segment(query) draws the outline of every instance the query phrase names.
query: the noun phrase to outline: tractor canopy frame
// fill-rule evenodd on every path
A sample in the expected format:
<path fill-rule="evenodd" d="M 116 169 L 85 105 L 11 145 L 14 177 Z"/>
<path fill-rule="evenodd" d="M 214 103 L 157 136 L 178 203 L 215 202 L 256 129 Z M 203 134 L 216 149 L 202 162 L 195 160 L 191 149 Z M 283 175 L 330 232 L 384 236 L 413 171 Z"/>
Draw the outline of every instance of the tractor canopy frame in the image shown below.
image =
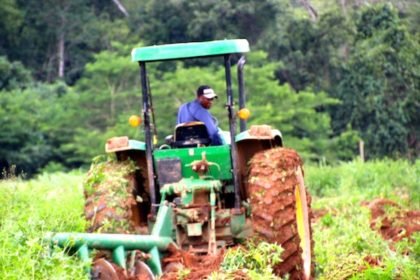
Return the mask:
<path fill-rule="evenodd" d="M 232 39 L 230 40 L 223 40 L 204 42 L 170 44 L 164 45 L 134 48 L 131 53 L 132 61 L 139 62 L 142 93 L 143 113 L 143 117 L 145 136 L 146 150 L 147 172 L 148 178 L 155 178 L 153 166 L 153 142 L 150 111 L 151 111 L 150 91 L 148 85 L 146 63 L 170 60 L 180 60 L 205 57 L 224 57 L 224 61 L 227 101 L 226 106 L 228 114 L 229 124 L 229 129 L 231 140 L 231 149 L 232 175 L 234 183 L 235 203 L 235 209 L 239 210 L 241 205 L 239 174 L 239 169 L 238 164 L 235 159 L 237 158 L 237 148 L 235 140 L 236 130 L 236 119 L 234 109 L 234 103 L 232 87 L 231 66 L 231 56 L 234 54 L 241 54 L 241 56 L 237 63 L 238 75 L 239 105 L 241 109 L 245 107 L 245 97 L 243 73 L 243 69 L 245 62 L 245 58 L 242 54 L 250 50 L 248 41 L 245 39 Z M 156 208 L 158 204 L 156 187 L 154 179 L 149 179 L 149 184 L 150 196 L 152 208 L 151 211 L 152 215 L 156 214 Z M 240 131 L 246 130 L 246 124 L 244 120 L 240 121 Z"/>

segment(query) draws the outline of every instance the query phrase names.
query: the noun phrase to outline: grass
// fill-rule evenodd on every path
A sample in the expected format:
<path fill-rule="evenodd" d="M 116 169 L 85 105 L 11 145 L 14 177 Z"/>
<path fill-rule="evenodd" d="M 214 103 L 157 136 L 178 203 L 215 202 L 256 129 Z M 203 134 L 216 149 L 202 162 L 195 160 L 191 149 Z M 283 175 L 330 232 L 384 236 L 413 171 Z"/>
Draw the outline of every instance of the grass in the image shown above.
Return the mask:
<path fill-rule="evenodd" d="M 84 220 L 81 216 L 83 209 L 83 200 L 81 188 L 81 175 L 76 173 L 66 174 L 59 173 L 52 175 L 43 175 L 34 180 L 26 181 L 13 177 L 0 181 L 0 279 L 87 279 L 83 271 L 83 264 L 75 258 L 70 257 L 58 249 L 50 251 L 48 243 L 44 238 L 47 232 L 52 231 L 60 232 L 69 231 L 77 231 L 82 232 L 84 228 Z"/>
<path fill-rule="evenodd" d="M 309 166 L 305 168 L 306 180 L 308 184 L 311 194 L 316 197 L 337 197 L 349 195 L 355 200 L 366 199 L 371 199 L 380 197 L 392 199 L 397 201 L 408 207 L 420 209 L 420 159 L 414 163 L 402 160 L 397 161 L 389 160 L 383 160 L 364 163 L 357 161 L 352 162 L 333 167 L 329 166 Z"/>
<path fill-rule="evenodd" d="M 420 232 L 413 236 L 414 241 L 403 240 L 397 243 L 394 250 L 376 232 L 371 230 L 369 226 L 370 212 L 360 204 L 378 197 L 391 199 L 408 209 L 420 209 L 420 161 L 414 162 L 385 160 L 365 163 L 352 162 L 333 167 L 327 166 L 305 166 L 306 183 L 313 195 L 313 209 L 325 209 L 329 212 L 313 225 L 315 244 L 316 272 L 317 279 L 418 279 L 420 258 Z M 76 258 L 68 256 L 59 249 L 51 251 L 47 243 L 43 238 L 47 232 L 84 232 L 85 222 L 82 216 L 84 203 L 82 186 L 83 174 L 76 172 L 67 174 L 59 173 L 41 175 L 35 179 L 27 181 L 12 176 L 5 180 L 0 181 L 0 279 L 88 279 L 83 270 L 83 264 Z M 366 261 L 369 257 L 377 260 L 379 265 L 370 266 Z"/>
<path fill-rule="evenodd" d="M 370 229 L 370 210 L 366 207 L 362 206 L 362 202 L 370 201 L 376 198 L 385 198 L 393 200 L 407 209 L 420 209 L 420 160 L 413 164 L 406 161 L 397 161 L 386 160 L 365 163 L 353 162 L 334 167 L 317 167 L 311 166 L 305 169 L 307 175 L 306 180 L 313 197 L 312 209 L 322 209 L 327 212 L 313 227 L 317 273 L 317 279 L 419 279 L 420 271 L 419 260 L 420 232 L 411 237 L 414 241 L 403 240 L 394 245 L 395 249 L 391 249 L 390 244 L 381 238 L 378 233 Z M 371 266 L 366 260 L 373 259 L 377 261 L 377 265 Z"/>

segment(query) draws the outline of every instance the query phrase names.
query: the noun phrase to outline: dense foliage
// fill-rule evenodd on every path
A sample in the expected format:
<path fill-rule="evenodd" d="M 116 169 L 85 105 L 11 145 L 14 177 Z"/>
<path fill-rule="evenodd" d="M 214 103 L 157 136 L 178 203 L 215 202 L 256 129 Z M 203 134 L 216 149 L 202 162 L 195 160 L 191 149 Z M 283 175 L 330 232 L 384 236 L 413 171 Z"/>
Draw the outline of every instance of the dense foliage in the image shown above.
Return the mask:
<path fill-rule="evenodd" d="M 419 152 L 420 78 L 419 32 L 420 4 L 416 1 L 331 0 L 325 1 L 270 0 L 256 1 L 188 1 L 125 0 L 117 1 L 42 1 L 0 0 L 0 115 L 0 169 L 16 165 L 18 170 L 31 175 L 41 170 L 72 169 L 89 163 L 92 157 L 102 152 L 105 139 L 122 134 L 142 140 L 142 131 L 129 128 L 126 123 L 130 114 L 141 114 L 141 100 L 137 65 L 130 62 L 130 50 L 136 46 L 166 43 L 213 40 L 228 38 L 248 38 L 252 51 L 249 55 L 245 72 L 248 106 L 252 113 L 250 124 L 268 124 L 282 130 L 286 145 L 297 149 L 308 161 L 333 162 L 354 159 L 358 153 L 358 141 L 364 140 L 367 158 L 397 157 L 416 158 Z M 194 98 L 194 90 L 201 84 L 208 84 L 215 88 L 220 97 L 213 110 L 223 129 L 227 129 L 226 114 L 224 107 L 224 77 L 221 61 L 198 59 L 184 62 L 170 62 L 150 65 L 150 80 L 155 110 L 158 138 L 162 144 L 165 136 L 172 133 L 177 109 L 181 103 Z"/>

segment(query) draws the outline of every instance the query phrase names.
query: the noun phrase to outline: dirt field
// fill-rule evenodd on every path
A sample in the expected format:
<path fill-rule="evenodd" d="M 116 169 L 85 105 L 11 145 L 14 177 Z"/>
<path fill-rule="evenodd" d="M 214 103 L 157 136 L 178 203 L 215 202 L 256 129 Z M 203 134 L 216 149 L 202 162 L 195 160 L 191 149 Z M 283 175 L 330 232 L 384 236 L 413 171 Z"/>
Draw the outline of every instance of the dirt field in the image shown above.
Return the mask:
<path fill-rule="evenodd" d="M 406 237 L 410 238 L 413 233 L 420 232 L 420 210 L 413 210 L 409 211 L 404 209 L 394 201 L 386 199 L 376 199 L 368 203 L 363 203 L 363 205 L 368 207 L 371 212 L 371 222 L 370 227 L 374 230 L 378 231 L 383 238 L 396 243 Z"/>

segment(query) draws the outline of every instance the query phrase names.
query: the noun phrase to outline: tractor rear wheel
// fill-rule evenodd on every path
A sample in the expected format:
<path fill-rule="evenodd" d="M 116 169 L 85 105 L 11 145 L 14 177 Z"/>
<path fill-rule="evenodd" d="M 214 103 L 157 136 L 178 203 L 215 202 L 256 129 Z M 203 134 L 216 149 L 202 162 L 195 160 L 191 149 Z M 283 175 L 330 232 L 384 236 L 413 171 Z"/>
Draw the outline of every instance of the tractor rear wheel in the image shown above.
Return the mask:
<path fill-rule="evenodd" d="M 302 162 L 296 151 L 286 148 L 276 148 L 256 153 L 250 162 L 249 176 L 247 182 L 247 193 L 249 193 L 252 212 L 252 225 L 256 237 L 267 242 L 280 244 L 283 248 L 282 262 L 274 267 L 274 272 L 281 276 L 288 274 L 291 279 L 311 279 L 314 273 L 313 256 L 313 243 L 311 234 L 310 213 L 310 197 L 306 192 L 303 180 Z"/>
<path fill-rule="evenodd" d="M 87 232 L 116 233 L 137 233 L 142 232 L 140 206 L 137 200 L 140 200 L 143 204 L 148 202 L 148 197 L 147 193 L 139 193 L 138 185 L 142 182 L 139 182 L 138 170 L 135 165 L 131 160 L 120 161 L 112 160 L 107 160 L 109 161 L 92 164 L 88 174 L 84 182 L 85 206 L 84 210 L 87 223 Z"/>

